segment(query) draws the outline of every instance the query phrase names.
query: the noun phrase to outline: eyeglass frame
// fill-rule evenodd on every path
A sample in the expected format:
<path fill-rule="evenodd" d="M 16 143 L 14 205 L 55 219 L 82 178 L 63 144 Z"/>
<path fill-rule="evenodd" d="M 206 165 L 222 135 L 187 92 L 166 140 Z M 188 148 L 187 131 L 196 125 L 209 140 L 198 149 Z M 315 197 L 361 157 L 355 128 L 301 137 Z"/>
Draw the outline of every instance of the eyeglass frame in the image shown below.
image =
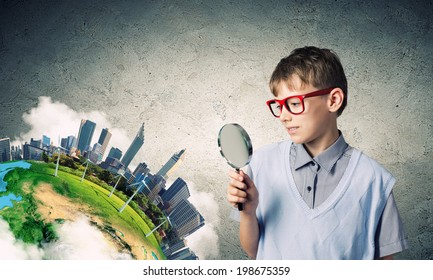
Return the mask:
<path fill-rule="evenodd" d="M 266 101 L 266 103 L 271 112 L 274 117 L 279 118 L 281 115 L 283 108 L 284 107 L 285 107 L 287 111 L 294 115 L 298 115 L 302 114 L 305 110 L 304 98 L 313 97 L 325 95 L 331 93 L 331 91 L 336 88 L 326 88 L 328 89 L 323 89 L 300 95 L 296 95 L 290 96 L 281 100 L 275 99 L 273 99 Z M 290 109 L 286 102 L 288 100 L 292 98 L 298 98 L 300 101 L 302 105 L 302 111 L 298 113 L 293 113 Z M 275 102 L 279 104 L 280 106 L 280 113 L 277 117 L 274 113 L 271 107 L 271 103 L 275 103 Z"/>

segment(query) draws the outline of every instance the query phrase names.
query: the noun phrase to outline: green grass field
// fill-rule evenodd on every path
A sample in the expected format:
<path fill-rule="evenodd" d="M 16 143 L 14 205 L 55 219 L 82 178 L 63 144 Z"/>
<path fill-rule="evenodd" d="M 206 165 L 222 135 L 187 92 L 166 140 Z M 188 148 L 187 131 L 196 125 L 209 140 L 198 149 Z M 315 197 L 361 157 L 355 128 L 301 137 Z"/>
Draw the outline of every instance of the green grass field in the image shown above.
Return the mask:
<path fill-rule="evenodd" d="M 139 236 L 141 236 L 144 243 L 153 248 L 160 259 L 165 259 L 164 255 L 161 250 L 157 239 L 152 234 L 146 239 L 145 234 L 151 231 L 154 226 L 152 222 L 145 216 L 143 212 L 134 210 L 138 208 L 133 201 L 120 214 L 118 210 L 125 202 L 126 196 L 121 193 L 115 192 L 109 199 L 108 195 L 112 187 L 107 185 L 101 186 L 87 180 L 81 181 L 81 173 L 70 169 L 66 167 L 61 167 L 58 173 L 58 177 L 54 177 L 54 165 L 37 162 L 31 162 L 32 165 L 29 170 L 17 168 L 7 174 L 4 179 L 8 184 L 7 190 L 6 194 L 10 192 L 23 198 L 20 202 L 14 203 L 14 207 L 5 209 L 0 211 L 0 215 L 7 221 L 16 237 L 21 239 L 25 242 L 35 244 L 55 240 L 57 237 L 51 223 L 46 223 L 37 212 L 37 204 L 32 194 L 36 187 L 41 183 L 49 183 L 57 193 L 69 198 L 73 202 L 88 205 L 91 209 L 89 214 L 101 218 L 106 226 L 116 225 L 125 228 Z M 22 186 L 28 185 L 27 189 Z"/>

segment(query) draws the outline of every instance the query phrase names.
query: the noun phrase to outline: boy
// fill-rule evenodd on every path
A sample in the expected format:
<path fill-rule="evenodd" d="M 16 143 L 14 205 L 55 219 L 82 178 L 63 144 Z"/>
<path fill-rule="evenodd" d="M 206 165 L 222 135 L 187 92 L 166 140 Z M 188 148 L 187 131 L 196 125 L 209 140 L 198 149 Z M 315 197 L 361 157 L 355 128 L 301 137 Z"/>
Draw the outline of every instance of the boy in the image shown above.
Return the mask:
<path fill-rule="evenodd" d="M 230 171 L 231 180 L 227 189 L 227 200 L 234 206 L 238 203 L 243 203 L 244 209 L 240 213 L 240 245 L 251 258 L 264 259 L 392 259 L 392 255 L 407 248 L 407 241 L 392 192 L 395 179 L 390 173 L 372 159 L 347 144 L 337 126 L 337 118 L 343 111 L 347 103 L 347 83 L 343 68 L 337 55 L 330 50 L 313 47 L 296 48 L 288 57 L 282 59 L 274 70 L 269 83 L 271 91 L 276 98 L 266 102 L 273 115 L 280 120 L 292 140 L 268 145 L 255 152 L 249 165 L 247 174 Z"/>

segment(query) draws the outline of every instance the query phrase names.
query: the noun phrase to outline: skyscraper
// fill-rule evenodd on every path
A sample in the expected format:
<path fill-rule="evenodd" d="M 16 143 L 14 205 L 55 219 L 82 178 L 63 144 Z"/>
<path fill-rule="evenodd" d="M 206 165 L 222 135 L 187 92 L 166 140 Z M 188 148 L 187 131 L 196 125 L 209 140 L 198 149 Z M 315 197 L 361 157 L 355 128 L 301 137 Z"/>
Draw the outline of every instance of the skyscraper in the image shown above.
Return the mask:
<path fill-rule="evenodd" d="M 138 176 L 136 175 L 143 173 L 141 174 L 146 174 L 150 171 L 145 162 L 143 162 L 139 164 L 135 169 L 133 173 L 134 176 Z"/>
<path fill-rule="evenodd" d="M 0 162 L 4 162 L 9 161 L 12 159 L 11 154 L 10 138 L 8 137 L 4 138 L 1 138 L 0 141 Z"/>
<path fill-rule="evenodd" d="M 66 149 L 67 149 L 68 139 L 69 138 L 61 138 L 60 146 Z"/>
<path fill-rule="evenodd" d="M 51 141 L 50 137 L 49 137 L 45 135 L 43 135 L 42 138 L 42 147 L 45 148 L 46 148 L 50 147 L 51 143 Z"/>
<path fill-rule="evenodd" d="M 144 142 L 144 123 L 143 123 L 136 136 L 121 161 L 125 167 L 125 169 L 127 168 L 143 144 Z"/>
<path fill-rule="evenodd" d="M 11 152 L 12 160 L 21 160 L 22 158 L 22 150 L 20 145 L 16 146 L 11 146 Z"/>
<path fill-rule="evenodd" d="M 107 157 L 105 161 L 100 164 L 101 168 L 105 169 L 110 172 L 114 174 L 118 174 L 119 170 L 123 168 L 123 164 L 121 163 L 119 159 L 111 157 Z"/>
<path fill-rule="evenodd" d="M 107 158 L 111 157 L 112 158 L 120 160 L 122 156 L 122 151 L 119 149 L 114 147 L 113 146 L 110 150 L 108 155 Z"/>
<path fill-rule="evenodd" d="M 169 213 L 177 206 L 177 205 L 180 201 L 188 199 L 190 197 L 190 193 L 187 185 L 185 181 L 181 178 L 177 178 L 175 182 L 169 187 L 167 191 L 165 191 L 161 197 L 164 203 L 164 208 L 168 214 Z"/>
<path fill-rule="evenodd" d="M 133 174 L 135 178 L 134 181 L 134 183 L 137 183 L 144 179 L 144 178 L 149 172 L 150 171 L 145 162 L 143 162 L 139 164 L 134 171 Z"/>
<path fill-rule="evenodd" d="M 174 232 L 179 239 L 181 239 L 191 234 L 203 226 L 204 226 L 204 219 L 193 205 L 187 200 L 183 199 L 184 200 L 180 201 L 169 216 Z"/>
<path fill-rule="evenodd" d="M 184 149 L 174 154 L 166 164 L 160 169 L 156 175 L 159 175 L 165 178 L 166 179 L 170 173 L 171 173 L 179 166 L 183 159 L 184 158 L 186 149 Z"/>
<path fill-rule="evenodd" d="M 159 193 L 165 186 L 166 181 L 163 177 L 156 175 L 152 175 L 151 173 L 147 173 L 143 179 L 142 178 L 142 183 L 138 186 L 142 187 L 140 192 L 147 196 L 151 202 L 157 202 L 159 197 L 158 195 Z"/>
<path fill-rule="evenodd" d="M 45 149 L 44 151 L 42 148 L 27 144 L 26 142 L 23 147 L 23 159 L 26 160 L 42 160 L 43 158 L 43 153 L 45 153 Z"/>
<path fill-rule="evenodd" d="M 30 143 L 31 146 L 39 148 L 42 148 L 42 144 L 41 140 L 36 140 L 33 138 L 31 138 Z"/>
<path fill-rule="evenodd" d="M 184 239 L 176 239 L 174 240 L 164 244 L 161 248 L 163 252 L 166 256 L 169 256 L 178 251 L 186 247 L 186 244 Z"/>
<path fill-rule="evenodd" d="M 96 164 L 101 162 L 102 158 L 101 153 L 101 144 L 97 143 L 95 143 L 92 150 L 88 152 L 87 157 L 91 162 Z"/>
<path fill-rule="evenodd" d="M 173 254 L 168 256 L 168 259 L 171 260 L 197 260 L 199 259 L 193 251 L 192 252 L 189 248 L 185 248 Z"/>
<path fill-rule="evenodd" d="M 75 136 L 71 135 L 67 137 L 68 141 L 67 139 L 67 144 L 65 148 L 68 150 L 71 150 L 72 147 L 76 147 L 77 143 L 77 138 Z"/>
<path fill-rule="evenodd" d="M 82 154 L 89 149 L 96 125 L 95 123 L 89 120 L 82 119 L 81 122 L 78 137 L 78 142 L 77 146 L 78 150 L 80 150 L 81 154 Z"/>
<path fill-rule="evenodd" d="M 112 135 L 107 128 L 103 128 L 105 129 L 102 129 L 98 142 L 101 146 L 101 151 L 100 149 L 101 156 L 103 156 L 106 150 L 108 143 L 111 138 Z"/>

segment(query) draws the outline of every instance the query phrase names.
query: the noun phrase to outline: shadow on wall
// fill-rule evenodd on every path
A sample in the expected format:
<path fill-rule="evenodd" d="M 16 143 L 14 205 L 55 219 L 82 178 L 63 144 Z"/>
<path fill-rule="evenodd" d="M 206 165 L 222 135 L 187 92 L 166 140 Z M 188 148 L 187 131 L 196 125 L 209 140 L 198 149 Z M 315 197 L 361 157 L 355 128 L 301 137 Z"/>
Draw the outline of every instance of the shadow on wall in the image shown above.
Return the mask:
<path fill-rule="evenodd" d="M 397 178 L 397 182 L 394 189 L 395 198 L 405 227 L 406 233 L 409 239 L 409 249 L 397 255 L 395 259 L 432 260 L 433 258 L 433 187 L 433 179 L 431 176 L 431 172 L 433 165 L 431 161 L 419 161 L 399 163 L 394 164 L 391 168 Z"/>

